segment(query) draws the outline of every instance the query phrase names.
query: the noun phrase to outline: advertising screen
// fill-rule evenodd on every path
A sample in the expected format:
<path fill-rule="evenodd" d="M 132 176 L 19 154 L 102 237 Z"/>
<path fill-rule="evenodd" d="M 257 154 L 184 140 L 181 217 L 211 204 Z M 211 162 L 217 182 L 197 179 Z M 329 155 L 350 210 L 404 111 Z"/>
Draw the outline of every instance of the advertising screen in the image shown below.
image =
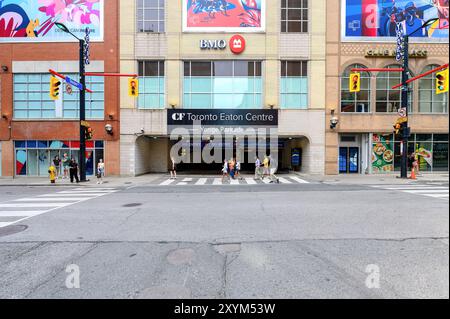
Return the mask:
<path fill-rule="evenodd" d="M 183 0 L 183 32 L 231 32 L 235 33 L 252 32 L 264 32 L 265 28 L 265 0 Z"/>
<path fill-rule="evenodd" d="M 67 26 L 70 31 L 79 38 L 84 38 L 86 28 L 90 28 L 90 41 L 103 41 L 103 23 L 104 15 L 103 0 L 80 0 L 74 1 L 52 0 L 0 0 L 0 42 L 66 42 L 75 40 L 71 35 L 60 30 L 55 24 L 57 22 L 62 23 Z"/>
<path fill-rule="evenodd" d="M 344 41 L 396 41 L 396 24 L 400 23 L 405 34 L 410 34 L 414 41 L 421 42 L 448 42 L 449 12 L 449 1 L 447 0 L 377 0 L 342 0 L 342 36 Z M 427 21 L 435 18 L 439 19 L 431 25 L 414 32 L 422 26 Z"/>

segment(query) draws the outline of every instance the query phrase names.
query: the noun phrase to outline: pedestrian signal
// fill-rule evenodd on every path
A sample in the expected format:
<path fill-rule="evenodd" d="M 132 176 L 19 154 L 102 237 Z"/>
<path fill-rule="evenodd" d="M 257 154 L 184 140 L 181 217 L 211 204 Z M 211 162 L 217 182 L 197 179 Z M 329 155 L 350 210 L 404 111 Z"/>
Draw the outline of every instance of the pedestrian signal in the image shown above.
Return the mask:
<path fill-rule="evenodd" d="M 436 73 L 436 94 L 442 94 L 448 92 L 449 88 L 449 72 L 447 68 L 446 70 Z"/>
<path fill-rule="evenodd" d="M 56 77 L 52 76 L 50 80 L 50 96 L 52 100 L 59 100 L 60 90 L 61 81 L 59 81 Z"/>
<path fill-rule="evenodd" d="M 129 78 L 128 83 L 128 90 L 129 96 L 133 97 L 137 97 L 139 93 L 138 87 L 139 83 L 138 79 L 134 78 Z"/>
<path fill-rule="evenodd" d="M 394 126 L 394 130 L 395 134 L 396 135 L 398 136 L 400 132 L 401 128 L 401 124 L 400 123 L 396 123 Z"/>
<path fill-rule="evenodd" d="M 351 75 L 350 73 L 349 90 L 351 92 L 360 92 L 361 83 L 361 77 L 360 73 L 352 73 Z"/>

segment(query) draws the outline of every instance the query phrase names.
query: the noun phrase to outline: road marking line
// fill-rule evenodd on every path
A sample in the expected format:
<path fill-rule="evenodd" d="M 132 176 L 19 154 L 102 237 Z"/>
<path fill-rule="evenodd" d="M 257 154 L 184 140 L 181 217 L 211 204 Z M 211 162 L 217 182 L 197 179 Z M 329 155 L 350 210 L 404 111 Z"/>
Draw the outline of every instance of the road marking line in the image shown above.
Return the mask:
<path fill-rule="evenodd" d="M 57 193 L 55 194 L 49 194 L 41 195 L 37 196 L 40 198 L 53 197 L 75 197 L 84 196 L 92 198 L 94 198 L 105 194 L 102 193 L 100 194 L 90 193 L 84 194 L 80 193 L 70 194 L 61 194 Z"/>
<path fill-rule="evenodd" d="M 239 180 L 235 180 L 231 179 L 230 181 L 230 185 L 239 185 L 239 183 L 240 185 Z"/>
<path fill-rule="evenodd" d="M 110 194 L 115 192 L 117 191 L 100 191 L 90 190 L 86 190 L 84 191 L 80 191 L 76 192 L 72 191 L 62 191 L 57 193 L 60 194 L 84 194 L 82 193 L 89 194 L 96 194 L 94 193 L 101 194 Z"/>
<path fill-rule="evenodd" d="M 270 184 L 271 180 L 269 179 L 264 179 L 261 181 L 265 184 Z"/>
<path fill-rule="evenodd" d="M 0 211 L 0 217 L 17 217 L 34 216 L 42 214 L 46 212 L 47 212 L 47 210 L 43 210 L 41 211 Z"/>
<path fill-rule="evenodd" d="M 115 190 L 115 188 L 99 188 L 94 187 L 90 188 L 76 188 L 72 190 L 79 191 L 90 190 L 107 191 Z"/>
<path fill-rule="evenodd" d="M 207 178 L 201 178 L 194 184 L 197 185 L 205 185 L 207 181 Z"/>
<path fill-rule="evenodd" d="M 408 190 L 425 189 L 443 189 L 449 189 L 446 187 L 435 187 L 429 186 L 431 187 L 392 187 L 386 188 L 384 189 L 393 190 Z"/>
<path fill-rule="evenodd" d="M 22 203 L 19 203 L 15 204 L 0 204 L 0 208 L 25 208 L 48 207 L 62 207 L 67 206 L 73 204 L 71 203 L 26 203 L 20 204 Z"/>
<path fill-rule="evenodd" d="M 215 178 L 213 182 L 213 185 L 222 185 L 223 183 L 222 184 L 222 179 L 220 178 Z"/>
<path fill-rule="evenodd" d="M 448 188 L 447 190 L 427 190 L 424 189 L 420 190 L 406 190 L 403 192 L 417 194 L 438 193 L 447 193 L 449 192 Z"/>
<path fill-rule="evenodd" d="M 27 198 L 14 200 L 14 202 L 59 202 L 74 202 L 88 200 L 93 198 L 78 197 L 76 198 L 61 198 L 57 197 L 59 198 Z"/>
<path fill-rule="evenodd" d="M 0 228 L 8 226 L 14 223 L 15 222 L 0 222 Z"/>
<path fill-rule="evenodd" d="M 414 184 L 408 184 L 400 185 L 396 184 L 393 184 L 389 185 L 371 185 L 372 187 L 379 188 L 395 188 L 410 187 L 414 187 L 412 188 L 419 187 L 432 187 L 432 185 L 428 185 Z"/>
<path fill-rule="evenodd" d="M 170 179 L 169 179 L 165 181 L 159 184 L 159 185 L 164 186 L 166 186 L 171 184 L 176 180 Z"/>
<path fill-rule="evenodd" d="M 193 178 L 185 178 L 185 180 L 184 178 L 182 182 L 192 182 L 193 180 Z"/>
<path fill-rule="evenodd" d="M 290 177 L 291 179 L 301 184 L 308 184 L 310 183 L 306 181 L 297 177 Z"/>
<path fill-rule="evenodd" d="M 437 198 L 449 198 L 449 194 L 423 194 L 426 196 Z"/>
<path fill-rule="evenodd" d="M 255 185 L 258 183 L 252 178 L 247 178 L 244 180 L 248 183 L 247 184 L 251 185 Z"/>
<path fill-rule="evenodd" d="M 292 184 L 292 182 L 282 177 L 279 177 L 279 179 L 280 183 L 285 184 Z"/>

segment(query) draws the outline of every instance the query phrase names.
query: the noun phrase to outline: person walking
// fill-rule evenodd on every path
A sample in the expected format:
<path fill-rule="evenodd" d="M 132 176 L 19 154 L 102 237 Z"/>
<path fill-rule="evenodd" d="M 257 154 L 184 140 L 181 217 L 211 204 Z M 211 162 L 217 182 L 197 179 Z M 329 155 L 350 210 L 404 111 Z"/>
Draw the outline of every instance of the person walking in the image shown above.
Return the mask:
<path fill-rule="evenodd" d="M 222 184 L 223 182 L 225 177 L 227 177 L 229 179 L 228 162 L 225 158 L 222 170 Z"/>
<path fill-rule="evenodd" d="M 56 155 L 53 160 L 53 164 L 56 170 L 56 178 L 57 180 L 60 174 L 60 168 L 61 160 L 58 155 Z"/>
<path fill-rule="evenodd" d="M 97 184 L 103 184 L 103 178 L 105 174 L 105 162 L 104 164 L 103 159 L 100 159 L 98 164 L 97 167 L 97 177 L 98 179 Z"/>
<path fill-rule="evenodd" d="M 279 179 L 275 174 L 277 170 L 278 166 L 278 164 L 276 160 L 270 155 L 269 156 L 269 164 L 270 162 L 269 173 L 270 183 L 275 183 L 273 182 L 279 183 Z"/>
<path fill-rule="evenodd" d="M 170 174 L 171 175 L 170 179 L 175 179 L 176 181 L 177 177 L 176 168 L 176 163 L 174 157 L 171 157 L 171 161 Z"/>
<path fill-rule="evenodd" d="M 255 163 L 255 177 L 254 179 L 256 180 L 261 179 L 262 174 L 261 173 L 261 161 L 258 156 L 256 156 Z"/>
<path fill-rule="evenodd" d="M 231 158 L 228 164 L 229 170 L 229 174 L 230 176 L 234 181 L 235 177 L 235 162 L 233 158 Z"/>
<path fill-rule="evenodd" d="M 262 179 L 263 179 L 270 176 L 270 161 L 268 156 L 266 154 L 263 161 L 263 175 Z"/>
<path fill-rule="evenodd" d="M 244 179 L 242 178 L 240 173 L 241 169 L 241 164 L 239 160 L 235 160 L 235 177 L 240 180 Z"/>
<path fill-rule="evenodd" d="M 69 171 L 70 161 L 71 161 L 67 153 L 64 153 L 62 161 L 63 169 L 63 179 L 65 179 L 69 177 L 68 175 Z"/>
<path fill-rule="evenodd" d="M 78 164 L 75 159 L 72 158 L 69 165 L 70 176 L 70 180 L 72 184 L 74 180 L 75 179 L 77 183 L 79 183 L 78 172 Z"/>

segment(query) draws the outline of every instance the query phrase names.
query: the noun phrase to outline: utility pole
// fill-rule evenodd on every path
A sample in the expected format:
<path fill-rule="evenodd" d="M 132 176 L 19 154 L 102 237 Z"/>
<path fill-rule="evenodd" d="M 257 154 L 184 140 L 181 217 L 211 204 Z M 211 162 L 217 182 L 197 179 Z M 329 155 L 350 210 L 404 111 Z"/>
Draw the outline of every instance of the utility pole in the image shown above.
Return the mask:
<path fill-rule="evenodd" d="M 83 39 L 79 39 L 79 61 L 80 83 L 83 88 L 80 92 L 80 123 L 79 121 L 80 129 L 80 151 L 79 158 L 80 180 L 82 182 L 86 182 L 86 138 L 85 134 L 86 130 L 85 126 L 83 124 L 86 118 L 85 113 L 85 102 L 86 92 L 85 69 L 85 42 Z"/>
<path fill-rule="evenodd" d="M 402 123 L 402 144 L 401 149 L 402 153 L 401 162 L 401 178 L 407 178 L 408 164 L 408 147 L 409 133 L 410 131 L 408 125 L 409 118 L 408 117 L 408 104 L 409 86 L 406 82 L 408 81 L 409 77 L 409 36 L 405 35 L 403 39 L 403 59 L 402 84 L 401 108 L 403 108 L 405 112 L 407 120 L 406 122 Z"/>

